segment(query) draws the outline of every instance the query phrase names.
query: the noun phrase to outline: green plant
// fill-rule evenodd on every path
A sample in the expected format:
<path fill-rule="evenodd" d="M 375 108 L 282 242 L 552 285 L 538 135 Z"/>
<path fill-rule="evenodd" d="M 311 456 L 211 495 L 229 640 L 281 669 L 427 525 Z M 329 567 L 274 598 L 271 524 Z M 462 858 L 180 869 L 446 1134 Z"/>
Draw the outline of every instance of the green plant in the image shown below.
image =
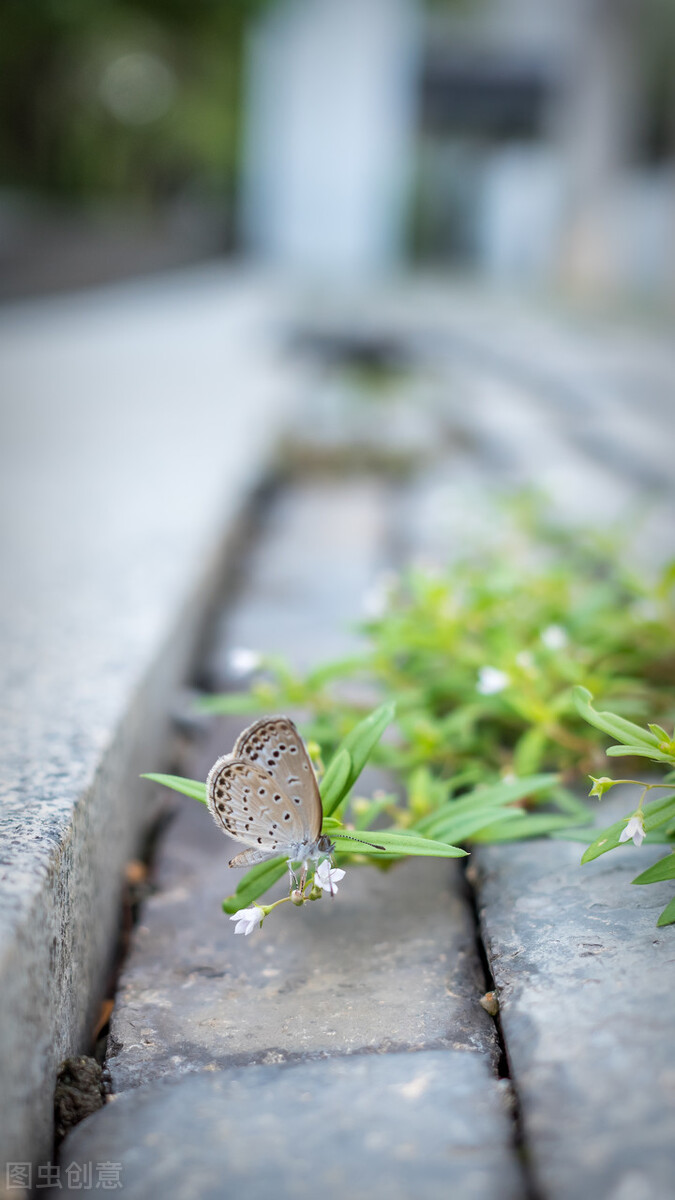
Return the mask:
<path fill-rule="evenodd" d="M 591 706 L 592 697 L 586 688 L 578 687 L 575 693 L 575 702 L 581 716 L 593 726 L 617 739 L 617 743 L 606 749 L 609 757 L 627 756 L 644 758 L 671 768 L 660 783 L 628 779 L 592 778 L 593 784 L 590 795 L 600 798 L 613 787 L 627 783 L 642 787 L 642 793 L 636 809 L 601 832 L 585 851 L 581 861 L 586 863 L 630 840 L 639 847 L 644 842 L 671 845 L 671 850 L 666 856 L 637 876 L 632 882 L 640 886 L 675 879 L 675 730 L 671 737 L 660 725 L 650 724 L 646 730 L 610 712 L 598 712 Z M 675 923 L 675 896 L 658 917 L 657 926 Z M 663 788 L 667 793 L 647 803 L 649 793 Z"/>
<path fill-rule="evenodd" d="M 407 856 L 462 857 L 467 851 L 449 843 L 448 837 L 436 839 L 419 831 L 402 831 L 395 828 L 371 831 L 346 825 L 342 817 L 352 789 L 376 744 L 394 716 L 394 707 L 387 703 L 376 709 L 349 732 L 319 780 L 323 812 L 322 833 L 329 837 L 340 860 L 358 853 L 389 864 Z M 278 856 L 256 865 L 243 876 L 234 893 L 223 902 L 225 912 L 240 915 L 250 911 L 245 907 L 255 902 L 287 872 L 287 858 Z M 320 867 L 311 874 L 307 883 L 303 872 L 301 884 L 280 900 L 268 905 L 254 906 L 261 916 L 243 920 L 243 926 L 250 925 L 247 932 L 279 904 L 290 901 L 299 906 L 310 900 L 318 899 L 326 886 L 321 880 Z M 176 776 L 151 773 L 143 776 L 207 804 L 207 789 L 205 783 Z M 334 890 L 331 880 L 327 878 L 330 890 Z"/>
<path fill-rule="evenodd" d="M 380 615 L 364 624 L 365 645 L 362 654 L 298 675 L 279 659 L 267 658 L 248 693 L 204 696 L 198 705 L 203 712 L 230 713 L 299 710 L 310 715 L 304 729 L 330 753 L 363 713 L 363 693 L 395 701 L 397 711 L 394 732 L 375 749 L 374 760 L 404 786 L 403 797 L 380 797 L 374 802 L 355 797 L 352 811 L 357 824 L 363 812 L 372 820 L 373 804 L 401 828 L 436 829 L 447 822 L 457 840 L 505 840 L 549 832 L 580 822 L 589 810 L 566 786 L 603 761 L 602 735 L 581 717 L 574 700 L 574 686 L 583 684 L 631 720 L 653 714 L 663 721 L 673 714 L 672 669 L 675 658 L 675 621 L 670 601 L 675 575 L 673 563 L 651 583 L 625 569 L 615 547 L 581 535 L 539 528 L 499 550 L 457 563 L 442 574 L 413 568 L 389 584 Z M 478 801 L 506 781 L 520 796 L 484 826 L 475 826 Z M 458 815 L 472 811 L 463 827 Z M 544 803 L 549 812 L 529 812 Z"/>

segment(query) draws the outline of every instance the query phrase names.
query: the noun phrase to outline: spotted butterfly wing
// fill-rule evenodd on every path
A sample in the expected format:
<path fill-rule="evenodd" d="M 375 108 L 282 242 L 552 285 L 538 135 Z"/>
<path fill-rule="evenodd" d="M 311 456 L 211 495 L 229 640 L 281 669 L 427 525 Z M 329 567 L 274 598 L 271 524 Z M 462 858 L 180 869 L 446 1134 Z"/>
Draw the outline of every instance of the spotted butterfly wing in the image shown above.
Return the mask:
<path fill-rule="evenodd" d="M 242 732 L 234 747 L 233 756 L 254 764 L 270 775 L 282 791 L 291 799 L 294 808 L 301 820 L 303 829 L 303 840 L 314 842 L 320 836 L 323 819 L 323 814 L 318 785 L 313 766 L 298 730 L 290 719 L 284 716 L 262 718 Z"/>
<path fill-rule="evenodd" d="M 208 804 L 213 816 L 224 831 L 251 849 L 231 861 L 236 865 L 248 865 L 278 853 L 284 853 L 305 840 L 305 827 L 299 809 L 267 773 L 253 763 L 228 755 L 218 760 L 210 771 L 207 781 Z"/>

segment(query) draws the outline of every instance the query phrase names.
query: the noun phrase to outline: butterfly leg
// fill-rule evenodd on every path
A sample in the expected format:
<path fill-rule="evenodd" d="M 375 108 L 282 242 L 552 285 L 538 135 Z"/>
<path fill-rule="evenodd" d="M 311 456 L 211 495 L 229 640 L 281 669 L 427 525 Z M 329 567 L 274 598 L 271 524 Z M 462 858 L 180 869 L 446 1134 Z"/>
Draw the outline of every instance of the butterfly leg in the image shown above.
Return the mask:
<path fill-rule="evenodd" d="M 287 862 L 290 877 L 289 882 L 289 886 L 291 891 L 298 886 L 298 881 L 292 866 L 292 861 L 290 858 Z"/>
<path fill-rule="evenodd" d="M 304 888 L 305 890 L 308 868 L 308 860 L 304 860 L 302 870 L 301 878 L 299 886 L 299 890 L 304 893 Z"/>

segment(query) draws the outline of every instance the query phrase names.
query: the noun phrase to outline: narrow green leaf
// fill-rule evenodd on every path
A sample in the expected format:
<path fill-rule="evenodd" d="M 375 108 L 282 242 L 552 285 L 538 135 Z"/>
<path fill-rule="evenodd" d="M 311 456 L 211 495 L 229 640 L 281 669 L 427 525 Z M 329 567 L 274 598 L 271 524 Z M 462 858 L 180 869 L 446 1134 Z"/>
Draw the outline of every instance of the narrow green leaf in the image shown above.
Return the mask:
<path fill-rule="evenodd" d="M 233 914 L 255 902 L 281 878 L 287 870 L 287 863 L 285 859 L 274 858 L 253 867 L 241 878 L 235 891 L 223 901 L 223 910 L 228 913 Z"/>
<path fill-rule="evenodd" d="M 576 814 L 578 820 L 586 824 L 593 824 L 594 816 L 593 811 L 586 801 L 581 799 L 570 790 L 562 786 L 555 786 L 551 792 L 551 798 L 562 811 L 572 815 Z"/>
<path fill-rule="evenodd" d="M 588 846 L 581 859 L 582 864 L 592 861 L 601 855 L 619 846 L 619 839 L 630 816 L 626 816 L 600 832 L 597 838 Z M 656 800 L 644 806 L 644 821 L 645 829 L 649 832 L 668 821 L 675 811 L 675 797 L 671 795 Z"/>
<path fill-rule="evenodd" d="M 429 830 L 426 836 L 439 840 L 446 840 L 452 843 L 463 842 L 486 827 L 500 821 L 519 820 L 523 815 L 522 810 L 514 808 L 499 808 L 485 809 L 481 807 L 473 812 L 466 812 L 439 823 Z"/>
<path fill-rule="evenodd" d="M 575 827 L 569 830 L 553 831 L 550 836 L 554 839 L 559 840 L 567 840 L 587 844 L 588 840 L 589 832 L 587 828 L 579 828 Z M 672 845 L 672 838 L 668 837 L 666 833 L 658 830 L 647 833 L 643 843 L 645 845 Z"/>
<path fill-rule="evenodd" d="M 343 853 L 362 853 L 372 857 L 379 857 L 395 855 L 406 856 L 459 857 L 465 856 L 467 852 L 462 849 L 443 842 L 428 839 L 407 831 L 376 830 L 372 831 L 360 831 L 356 834 L 342 835 L 335 833 L 331 834 L 338 850 Z M 374 845 L 383 846 L 384 850 L 374 849 Z M 370 842 L 374 844 L 369 846 L 365 843 Z"/>
<path fill-rule="evenodd" d="M 658 748 L 659 739 L 639 726 L 613 713 L 604 711 L 598 712 L 592 706 L 592 695 L 586 688 L 576 685 L 573 693 L 574 701 L 578 711 L 589 723 L 616 738 L 624 744 L 630 738 L 630 744 L 641 744 Z"/>
<path fill-rule="evenodd" d="M 586 844 L 588 843 L 589 830 L 585 827 L 575 827 L 553 831 L 550 833 L 551 839 L 575 842 Z"/>
<path fill-rule="evenodd" d="M 672 757 L 658 749 L 641 745 L 635 745 L 623 744 L 608 747 L 606 751 L 607 755 L 613 757 L 627 756 L 632 757 L 644 757 L 654 761 L 672 762 Z"/>
<path fill-rule="evenodd" d="M 197 800 L 206 805 L 207 803 L 206 783 L 177 776 L 153 773 L 147 773 L 140 776 L 142 778 L 151 780 Z"/>
<path fill-rule="evenodd" d="M 385 730 L 395 717 L 396 707 L 394 703 L 386 703 L 373 710 L 367 717 L 353 728 L 343 741 L 340 748 L 348 751 L 351 761 L 351 769 L 350 788 L 362 771 Z"/>
<path fill-rule="evenodd" d="M 657 926 L 660 927 L 666 926 L 675 922 L 675 897 L 665 906 L 657 921 Z"/>
<path fill-rule="evenodd" d="M 477 843 L 507 842 L 547 835 L 555 831 L 570 827 L 576 823 L 577 818 L 550 814 L 532 814 L 524 813 L 521 820 L 504 822 L 503 818 L 507 814 L 502 814 L 499 821 L 485 827 L 473 836 L 473 841 Z"/>
<path fill-rule="evenodd" d="M 340 660 L 336 660 L 321 666 L 309 672 L 305 678 L 305 685 L 309 692 L 314 692 L 319 690 L 327 683 L 345 676 L 349 676 L 364 669 L 364 661 L 362 657 L 351 656 Z"/>
<path fill-rule="evenodd" d="M 349 753 L 343 745 L 333 757 L 322 780 L 320 788 L 324 817 L 330 817 L 347 794 L 351 785 L 352 773 L 352 761 Z"/>
<path fill-rule="evenodd" d="M 631 882 L 638 885 L 655 883 L 675 878 L 675 852 L 672 852 L 647 869 Z"/>
<path fill-rule="evenodd" d="M 327 769 L 321 785 L 321 796 L 325 816 L 331 816 L 343 801 L 360 775 L 380 737 L 395 716 L 395 704 L 389 703 L 380 706 L 355 726 L 345 738 L 336 752 Z"/>
<path fill-rule="evenodd" d="M 491 785 L 479 787 L 422 818 L 415 827 L 419 833 L 429 834 L 442 814 L 457 816 L 466 812 L 474 812 L 478 807 L 491 808 L 511 804 L 527 797 L 546 792 L 558 782 L 558 774 L 541 774 L 527 778 L 500 782 Z"/>

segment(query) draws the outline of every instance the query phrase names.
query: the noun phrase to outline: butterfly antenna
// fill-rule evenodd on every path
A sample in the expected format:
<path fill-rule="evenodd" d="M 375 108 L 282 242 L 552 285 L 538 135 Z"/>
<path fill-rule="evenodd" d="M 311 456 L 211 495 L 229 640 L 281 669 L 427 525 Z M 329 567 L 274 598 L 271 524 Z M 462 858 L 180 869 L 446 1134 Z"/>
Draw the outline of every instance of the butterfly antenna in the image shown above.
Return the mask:
<path fill-rule="evenodd" d="M 354 841 L 362 845 L 366 845 L 377 850 L 386 851 L 386 847 L 378 844 L 371 843 L 363 839 L 340 833 L 339 836 L 342 839 Z"/>

